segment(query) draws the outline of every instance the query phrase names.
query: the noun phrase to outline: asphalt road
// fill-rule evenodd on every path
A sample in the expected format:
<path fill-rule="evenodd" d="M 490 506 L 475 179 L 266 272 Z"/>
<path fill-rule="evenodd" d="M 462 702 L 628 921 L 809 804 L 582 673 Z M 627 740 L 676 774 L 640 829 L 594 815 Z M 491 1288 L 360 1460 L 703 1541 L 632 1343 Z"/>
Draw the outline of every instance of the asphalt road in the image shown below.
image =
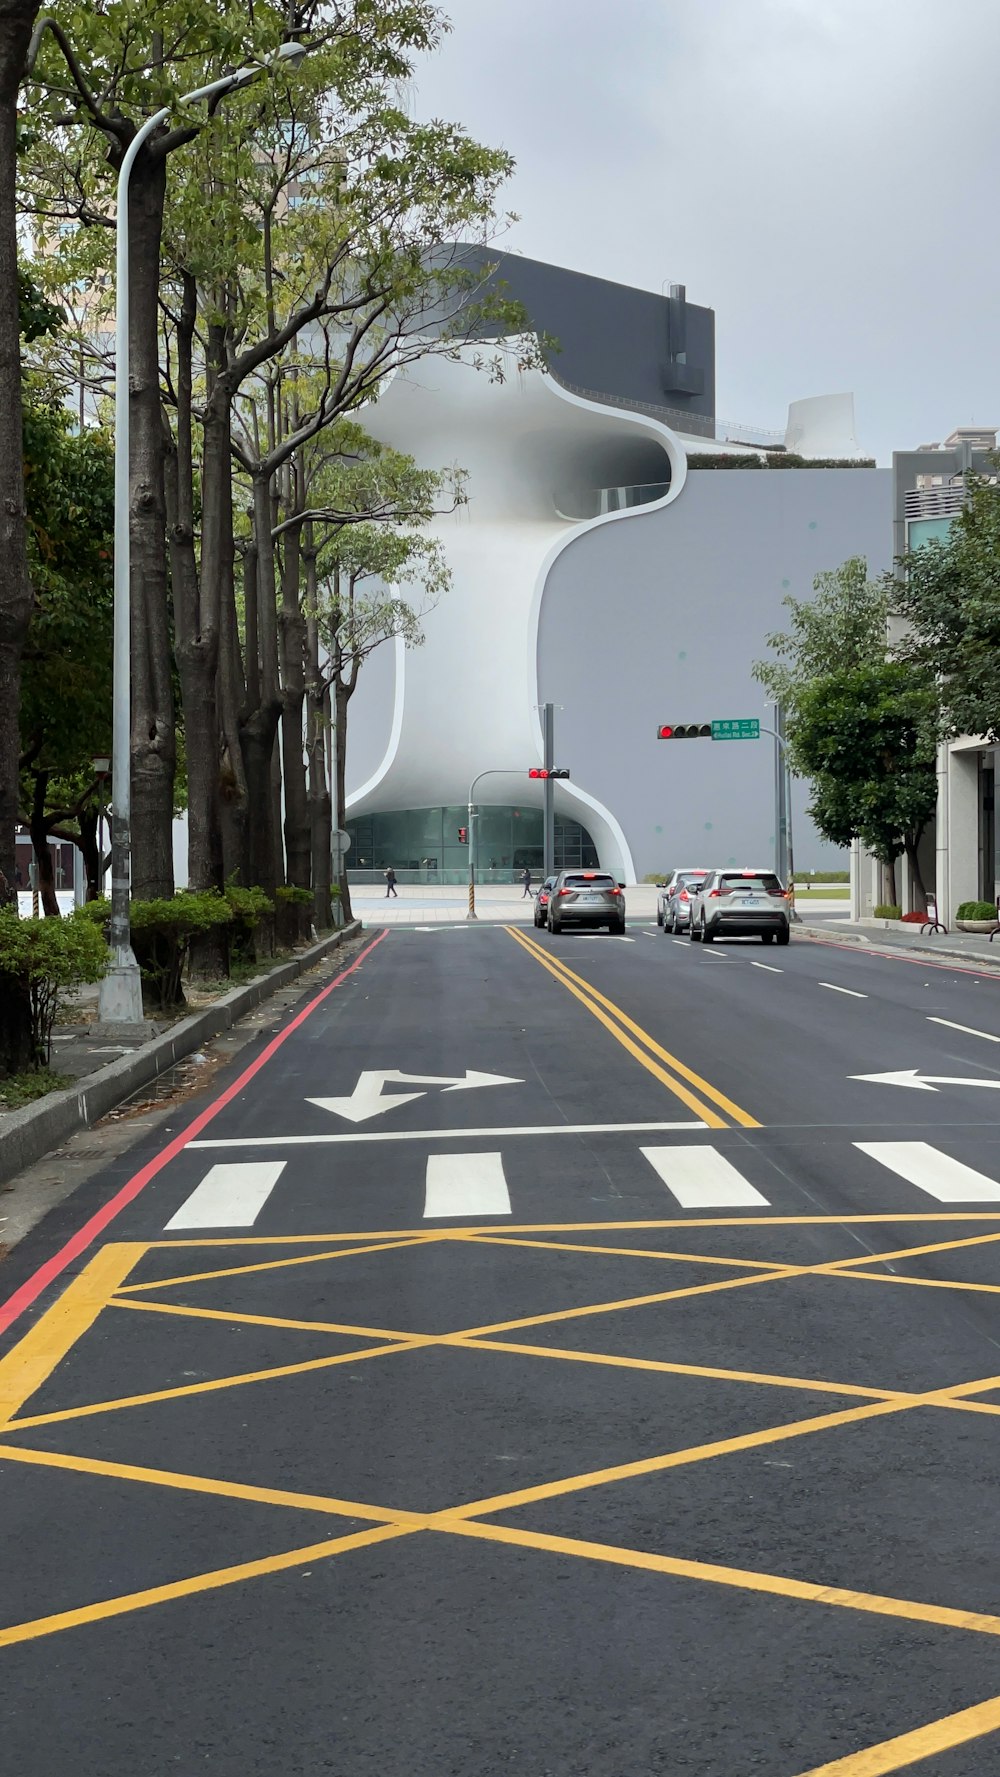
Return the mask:
<path fill-rule="evenodd" d="M 922 1777 L 990 1777 L 1000 1769 L 1000 1040 L 1000 979 L 826 943 L 691 945 L 633 923 L 626 941 L 501 927 L 371 930 L 343 978 L 242 1054 L 229 1073 L 53 1212 L 0 1271 L 0 1537 L 0 1746 L 17 1777 L 315 1777 L 870 1777 L 914 1768 Z"/>

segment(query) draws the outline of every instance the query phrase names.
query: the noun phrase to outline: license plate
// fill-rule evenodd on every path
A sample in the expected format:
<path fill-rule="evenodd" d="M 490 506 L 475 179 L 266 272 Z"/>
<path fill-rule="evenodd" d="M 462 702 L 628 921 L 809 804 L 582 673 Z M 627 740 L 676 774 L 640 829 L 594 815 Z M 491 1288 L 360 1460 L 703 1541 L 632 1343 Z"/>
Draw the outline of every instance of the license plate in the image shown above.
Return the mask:
<path fill-rule="evenodd" d="M 586 893 L 581 897 L 584 902 L 591 903 L 600 903 L 604 897 L 596 893 Z"/>
<path fill-rule="evenodd" d="M 751 906 L 756 907 L 759 903 L 757 897 L 751 895 L 743 898 L 742 904 L 746 906 Z"/>

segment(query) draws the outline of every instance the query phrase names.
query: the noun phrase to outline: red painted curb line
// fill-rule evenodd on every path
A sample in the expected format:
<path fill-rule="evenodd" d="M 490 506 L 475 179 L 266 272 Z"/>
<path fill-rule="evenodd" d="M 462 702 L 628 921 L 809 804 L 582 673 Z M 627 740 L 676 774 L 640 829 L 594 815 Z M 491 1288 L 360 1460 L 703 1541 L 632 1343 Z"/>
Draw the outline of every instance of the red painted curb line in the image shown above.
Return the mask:
<path fill-rule="evenodd" d="M 911 965 L 971 975 L 995 985 L 1000 981 L 1000 974 L 984 966 L 979 968 L 931 958 L 923 953 L 916 955 L 893 949 L 879 949 L 872 945 L 858 945 L 836 940 L 801 935 L 797 941 L 810 943 L 822 947 L 838 948 L 856 955 L 865 956 L 878 956 L 889 960 L 905 962 Z"/>
<path fill-rule="evenodd" d="M 179 1134 L 137 1173 L 4 1303 L 0 1307 L 0 1333 L 4 1332 L 38 1297 L 142 1191 L 145 1187 L 241 1090 L 260 1071 L 287 1039 L 340 984 L 355 971 L 376 946 L 388 936 L 387 928 L 377 937 L 282 1030 L 271 1041 L 251 1064 Z"/>

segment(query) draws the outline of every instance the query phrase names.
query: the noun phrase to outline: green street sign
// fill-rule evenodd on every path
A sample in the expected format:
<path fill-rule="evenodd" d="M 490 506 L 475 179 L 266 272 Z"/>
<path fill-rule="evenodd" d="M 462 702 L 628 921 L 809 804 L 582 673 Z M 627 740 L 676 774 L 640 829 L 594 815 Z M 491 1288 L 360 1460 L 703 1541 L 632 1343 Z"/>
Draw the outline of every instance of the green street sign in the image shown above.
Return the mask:
<path fill-rule="evenodd" d="M 711 737 L 713 741 L 728 740 L 756 740 L 760 738 L 760 721 L 754 717 L 735 719 L 713 720 L 711 724 Z"/>

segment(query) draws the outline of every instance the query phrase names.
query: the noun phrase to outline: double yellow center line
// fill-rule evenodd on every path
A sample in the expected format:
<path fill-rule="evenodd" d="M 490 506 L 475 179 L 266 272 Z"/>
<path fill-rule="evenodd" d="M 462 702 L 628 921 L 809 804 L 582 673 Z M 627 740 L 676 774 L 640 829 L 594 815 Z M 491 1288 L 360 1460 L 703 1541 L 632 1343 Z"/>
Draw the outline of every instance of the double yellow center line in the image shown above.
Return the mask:
<path fill-rule="evenodd" d="M 509 935 L 580 1002 L 644 1068 L 710 1128 L 719 1129 L 735 1125 L 748 1128 L 760 1127 L 759 1122 L 664 1048 L 616 1004 L 514 927 L 507 927 Z"/>

